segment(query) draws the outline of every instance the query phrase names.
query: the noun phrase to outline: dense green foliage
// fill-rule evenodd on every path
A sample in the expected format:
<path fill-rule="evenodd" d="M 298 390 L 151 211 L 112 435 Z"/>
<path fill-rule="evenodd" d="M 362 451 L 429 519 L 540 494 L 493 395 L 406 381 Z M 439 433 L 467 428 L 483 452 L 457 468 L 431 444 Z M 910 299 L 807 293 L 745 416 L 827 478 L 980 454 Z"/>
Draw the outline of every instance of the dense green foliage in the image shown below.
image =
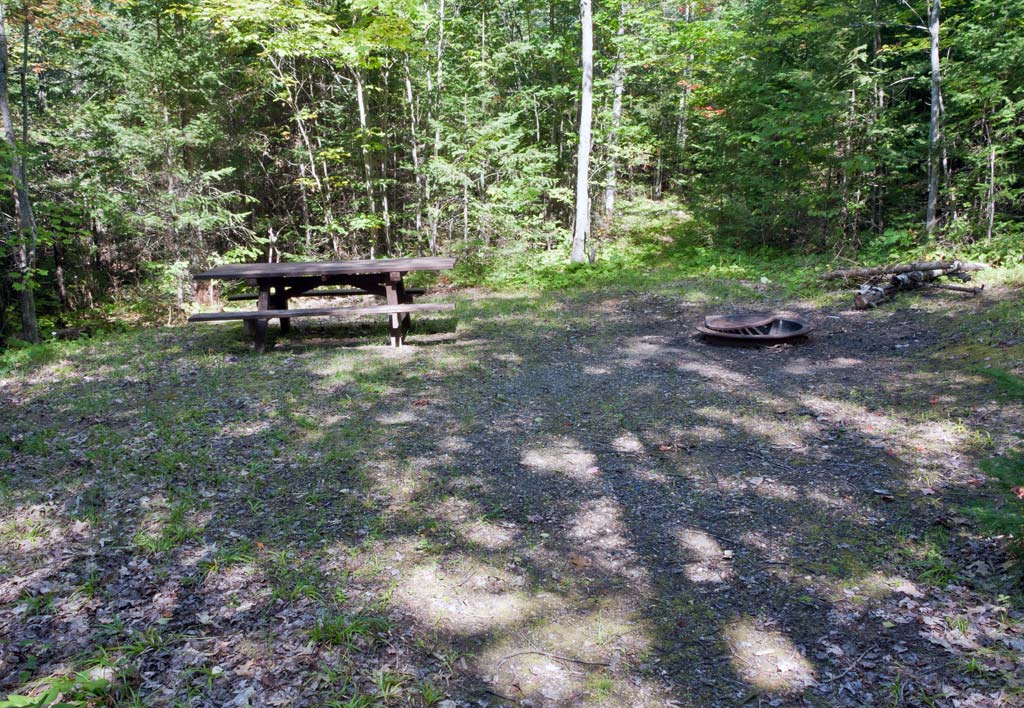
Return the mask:
<path fill-rule="evenodd" d="M 217 262 L 277 258 L 359 257 L 440 252 L 464 256 L 463 280 L 475 273 L 488 282 L 530 285 L 537 269 L 560 266 L 570 234 L 579 86 L 579 8 L 568 0 L 459 0 L 324 2 L 317 0 L 49 0 L 4 8 L 11 55 L 8 70 L 17 152 L 24 157 L 39 230 L 34 272 L 17 275 L 12 264 L 23 242 L 10 189 L 2 197 L 4 260 L 12 266 L 0 290 L 0 333 L 15 335 L 17 291 L 34 286 L 46 331 L 72 311 L 90 308 L 143 281 L 169 302 L 191 300 L 190 273 Z M 730 0 L 703 4 L 598 3 L 595 7 L 595 147 L 591 178 L 598 265 L 566 277 L 615 277 L 616 237 L 629 225 L 604 212 L 604 191 L 614 180 L 622 200 L 672 196 L 696 216 L 710 252 L 702 256 L 685 247 L 659 251 L 687 270 L 731 258 L 728 249 L 762 248 L 882 256 L 928 249 L 968 251 L 998 261 L 1021 261 L 1024 154 L 1024 0 L 951 2 L 943 8 L 940 230 L 923 236 L 928 164 L 929 73 L 925 2 Z M 625 106 L 619 119 L 612 110 L 616 77 L 621 75 Z M 22 109 L 28 121 L 27 140 L 21 140 Z"/>

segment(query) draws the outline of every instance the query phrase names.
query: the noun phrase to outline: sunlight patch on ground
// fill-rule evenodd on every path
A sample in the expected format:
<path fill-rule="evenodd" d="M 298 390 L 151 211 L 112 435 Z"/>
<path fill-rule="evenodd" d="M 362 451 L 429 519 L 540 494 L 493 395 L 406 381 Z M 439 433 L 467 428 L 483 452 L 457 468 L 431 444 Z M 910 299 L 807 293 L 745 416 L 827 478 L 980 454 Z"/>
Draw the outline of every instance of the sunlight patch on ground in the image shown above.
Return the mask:
<path fill-rule="evenodd" d="M 598 476 L 597 459 L 595 455 L 583 449 L 579 442 L 566 438 L 553 440 L 548 444 L 541 447 L 535 447 L 524 452 L 521 459 L 525 466 L 542 471 L 552 473 L 561 473 L 582 481 L 594 480 Z"/>
<path fill-rule="evenodd" d="M 245 438 L 252 437 L 271 429 L 274 425 L 274 421 L 266 419 L 257 419 L 255 420 L 242 420 L 236 421 L 222 427 L 220 431 L 220 436 L 226 438 Z"/>
<path fill-rule="evenodd" d="M 769 531 L 759 531 L 749 530 L 741 534 L 737 539 L 747 547 L 759 551 L 765 560 L 776 562 L 785 562 L 789 556 L 789 549 L 787 544 L 780 542 L 780 534 L 773 529 Z"/>
<path fill-rule="evenodd" d="M 644 337 L 633 337 L 625 339 L 619 343 L 618 352 L 618 357 L 615 363 L 620 366 L 630 367 L 649 366 L 652 360 L 665 359 L 667 355 L 674 357 L 683 355 L 683 351 L 675 347 L 667 346 L 661 341 L 661 337 L 642 336 Z"/>
<path fill-rule="evenodd" d="M 843 602 L 855 601 L 859 602 L 870 599 L 880 599 L 895 594 L 900 594 L 919 599 L 925 595 L 920 586 L 911 580 L 900 576 L 872 572 L 853 579 L 849 579 L 832 588 L 829 594 L 829 600 L 835 604 Z"/>
<path fill-rule="evenodd" d="M 441 438 L 438 444 L 438 450 L 441 452 L 465 453 L 473 450 L 473 445 L 462 436 L 452 435 Z"/>
<path fill-rule="evenodd" d="M 674 428 L 672 432 L 672 439 L 682 443 L 698 445 L 723 440 L 725 437 L 725 431 L 721 426 L 703 425 L 695 425 L 684 428 Z"/>
<path fill-rule="evenodd" d="M 680 370 L 696 374 L 723 388 L 731 388 L 727 385 L 750 387 L 756 385 L 755 381 L 748 376 L 737 372 L 731 369 L 709 361 L 681 361 L 676 363 L 676 367 Z"/>
<path fill-rule="evenodd" d="M 394 413 L 377 416 L 376 421 L 384 425 L 402 425 L 415 424 L 421 420 L 421 416 L 412 410 L 404 410 Z"/>
<path fill-rule="evenodd" d="M 776 481 L 770 478 L 748 477 L 747 482 L 760 496 L 780 501 L 793 502 L 812 502 L 821 507 L 849 512 L 854 506 L 852 501 L 845 500 L 816 488 L 801 487 Z M 867 514 L 866 510 L 859 509 L 862 516 Z M 759 479 L 764 481 L 754 483 Z"/>
<path fill-rule="evenodd" d="M 631 432 L 627 432 L 618 436 L 612 441 L 612 445 L 615 450 L 622 452 L 627 452 L 640 453 L 645 451 L 642 443 L 638 436 Z"/>
<path fill-rule="evenodd" d="M 481 508 L 479 502 L 458 497 L 450 496 L 434 506 L 432 515 L 446 520 L 452 523 L 462 522 L 471 519 L 480 514 Z"/>
<path fill-rule="evenodd" d="M 614 675 L 614 669 L 622 662 L 628 662 L 650 650 L 650 640 L 618 598 L 611 598 L 592 612 L 563 614 L 549 620 L 540 620 L 512 636 L 504 636 L 477 656 L 474 663 L 478 672 L 498 693 L 533 706 L 569 706 L 586 705 L 629 706 L 666 705 L 667 696 L 636 676 L 629 683 Z"/>
<path fill-rule="evenodd" d="M 815 424 L 806 421 L 798 423 L 783 416 L 774 417 L 764 413 L 758 414 L 745 414 L 734 408 L 702 407 L 696 411 L 707 419 L 719 422 L 724 428 L 739 427 L 752 436 L 766 439 L 772 446 L 795 451 L 807 451 L 805 439 L 819 431 Z M 763 462 L 759 466 L 768 467 L 767 462 Z"/>
<path fill-rule="evenodd" d="M 390 502 L 388 509 L 392 511 L 400 512 L 403 507 L 414 499 L 434 481 L 432 472 L 427 471 L 433 461 L 418 458 L 409 460 L 402 471 L 391 470 L 386 472 L 377 471 L 374 475 L 378 480 L 381 493 L 387 496 Z"/>
<path fill-rule="evenodd" d="M 951 459 L 951 455 L 959 456 L 969 441 L 969 430 L 950 421 L 937 420 L 916 424 L 874 411 L 867 410 L 863 405 L 808 395 L 802 398 L 803 405 L 836 422 L 856 429 L 879 446 L 899 453 L 918 462 L 927 459 L 954 469 L 961 463 L 957 460 Z"/>
<path fill-rule="evenodd" d="M 842 369 L 863 366 L 864 362 L 860 359 L 847 357 L 838 357 L 817 360 L 800 357 L 791 361 L 781 369 L 784 373 L 792 375 L 812 375 L 823 370 Z"/>
<path fill-rule="evenodd" d="M 649 483 L 660 485 L 671 485 L 671 478 L 667 475 L 648 468 L 641 468 L 634 471 L 633 476 L 637 479 Z"/>
<path fill-rule="evenodd" d="M 732 549 L 723 549 L 718 541 L 710 535 L 698 529 L 687 528 L 676 531 L 675 535 L 682 556 L 689 560 L 683 566 L 683 572 L 690 581 L 696 583 L 723 583 L 734 577 L 731 560 L 733 553 Z"/>
<path fill-rule="evenodd" d="M 780 632 L 762 627 L 763 623 L 751 618 L 741 618 L 732 622 L 725 630 L 725 637 L 732 655 L 733 670 L 745 681 L 760 690 L 781 693 L 797 693 L 815 684 L 815 669 L 787 636 Z"/>
<path fill-rule="evenodd" d="M 630 546 L 625 537 L 626 527 L 623 522 L 620 505 L 608 496 L 588 502 L 577 512 L 570 525 L 568 536 L 575 541 L 579 553 L 568 560 L 582 572 L 592 564 L 596 565 L 605 571 L 616 572 L 623 569 L 624 563 L 620 554 Z"/>
<path fill-rule="evenodd" d="M 458 527 L 459 533 L 472 543 L 490 550 L 499 550 L 509 548 L 522 532 L 512 523 L 499 524 L 481 520 L 472 522 L 463 524 Z"/>
<path fill-rule="evenodd" d="M 460 633 L 472 633 L 492 631 L 522 621 L 555 603 L 556 598 L 545 592 L 526 592 L 526 579 L 507 570 L 466 559 L 464 563 L 440 565 L 431 561 L 411 568 L 397 577 L 395 598 L 407 612 L 425 624 Z"/>

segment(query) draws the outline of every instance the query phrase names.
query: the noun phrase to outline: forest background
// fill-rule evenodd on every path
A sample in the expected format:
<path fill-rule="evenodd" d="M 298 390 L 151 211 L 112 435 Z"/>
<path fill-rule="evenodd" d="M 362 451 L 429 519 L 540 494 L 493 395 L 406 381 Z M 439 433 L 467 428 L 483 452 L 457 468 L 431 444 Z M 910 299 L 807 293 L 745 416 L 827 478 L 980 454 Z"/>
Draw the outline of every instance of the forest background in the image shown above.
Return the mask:
<path fill-rule="evenodd" d="M 623 244 L 622 210 L 662 201 L 706 253 L 728 258 L 817 253 L 828 259 L 871 261 L 912 254 L 957 254 L 1009 265 L 1024 260 L 1024 89 L 1024 0 L 851 0 L 726 0 L 715 2 L 512 0 L 39 0 L 4 4 L 0 102 L 5 121 L 4 190 L 0 200 L 4 272 L 0 290 L 0 335 L 7 344 L 42 339 L 117 300 L 145 294 L 183 309 L 193 298 L 191 275 L 213 264 L 238 261 L 377 257 L 444 253 L 460 257 L 457 283 L 528 282 L 538 263 L 556 264 L 561 274 L 635 256 L 637 245 Z M 593 34 L 593 123 L 585 126 L 587 44 Z M 579 256 L 596 265 L 568 266 L 575 228 Z"/>

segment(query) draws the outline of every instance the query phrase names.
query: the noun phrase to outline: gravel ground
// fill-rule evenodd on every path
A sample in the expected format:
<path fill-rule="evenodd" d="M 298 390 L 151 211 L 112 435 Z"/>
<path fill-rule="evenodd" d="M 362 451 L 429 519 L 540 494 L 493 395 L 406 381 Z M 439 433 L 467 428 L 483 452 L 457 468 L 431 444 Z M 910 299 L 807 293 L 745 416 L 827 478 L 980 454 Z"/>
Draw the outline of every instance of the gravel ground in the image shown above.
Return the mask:
<path fill-rule="evenodd" d="M 30 694 L 78 670 L 104 682 L 89 705 L 153 705 L 730 706 L 1023 705 L 1019 586 L 1001 540 L 979 534 L 960 506 L 990 493 L 978 460 L 1009 452 L 1023 426 L 1021 405 L 1003 400 L 989 379 L 963 366 L 958 347 L 981 333 L 988 310 L 1015 293 L 998 290 L 985 300 L 920 297 L 871 313 L 764 299 L 751 309 L 783 308 L 812 320 L 818 328 L 806 341 L 765 347 L 722 346 L 695 337 L 691 328 L 704 314 L 748 309 L 740 303 L 708 303 L 697 283 L 677 283 L 649 292 L 607 291 L 549 297 L 461 292 L 458 330 L 442 320 L 398 351 L 365 342 L 377 329 L 341 341 L 337 328 L 308 325 L 263 357 L 251 355 L 233 327 L 142 331 L 2 381 L 0 392 L 12 421 L 0 464 L 0 688 Z M 86 696 L 83 677 L 65 694 Z"/>

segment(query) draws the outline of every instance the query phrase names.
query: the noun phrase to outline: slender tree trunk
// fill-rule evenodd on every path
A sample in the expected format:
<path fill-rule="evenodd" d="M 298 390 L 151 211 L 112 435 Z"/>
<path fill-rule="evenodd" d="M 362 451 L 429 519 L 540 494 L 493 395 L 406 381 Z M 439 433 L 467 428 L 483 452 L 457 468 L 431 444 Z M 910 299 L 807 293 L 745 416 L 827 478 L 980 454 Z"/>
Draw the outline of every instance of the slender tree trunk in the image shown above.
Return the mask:
<path fill-rule="evenodd" d="M 687 56 L 687 62 L 683 71 L 682 89 L 679 100 L 677 126 L 677 142 L 681 154 L 685 153 L 686 145 L 688 136 L 687 111 L 689 100 L 689 95 L 692 89 L 692 66 L 694 62 L 694 55 L 691 51 Z M 694 13 L 693 3 L 687 2 L 684 7 L 684 20 L 687 24 L 693 21 Z"/>
<path fill-rule="evenodd" d="M 443 82 L 443 62 L 445 15 L 445 0 L 440 0 L 439 9 L 439 23 L 436 50 L 436 76 L 433 101 L 433 115 L 435 126 L 433 149 L 433 157 L 435 161 L 439 156 L 441 145 L 440 117 Z M 431 181 L 428 173 L 426 187 L 426 200 L 429 212 L 429 245 L 432 256 L 438 253 L 438 218 L 441 204 L 431 205 L 430 200 Z"/>
<path fill-rule="evenodd" d="M 992 130 L 990 124 L 986 118 L 985 125 L 985 133 L 988 144 L 989 151 L 988 160 L 988 175 L 987 206 L 986 204 L 987 217 L 986 240 L 991 243 L 994 225 L 996 192 L 995 183 L 996 161 L 996 148 L 992 139 Z"/>
<path fill-rule="evenodd" d="M 928 13 L 928 29 L 930 40 L 931 98 L 929 133 L 928 176 L 928 195 L 926 217 L 926 231 L 929 235 L 934 232 L 938 222 L 938 189 L 941 149 L 941 86 L 940 63 L 940 22 L 941 0 L 929 0 Z"/>
<path fill-rule="evenodd" d="M 609 160 L 608 173 L 604 198 L 604 208 L 605 218 L 613 217 L 617 188 L 617 158 L 619 133 L 621 126 L 625 73 L 625 59 L 622 44 L 625 32 L 627 4 L 623 3 L 620 7 L 620 12 L 616 36 L 619 41 L 617 46 L 615 68 L 613 74 L 613 86 L 612 123 L 608 141 Z"/>
<path fill-rule="evenodd" d="M 55 277 L 59 301 L 62 309 L 66 311 L 69 307 L 69 301 L 64 268 L 65 259 L 64 254 L 64 248 L 59 236 L 53 241 L 53 249 L 55 272 Z"/>
<path fill-rule="evenodd" d="M 422 236 L 422 218 L 424 194 L 423 189 L 423 176 L 420 162 L 417 129 L 417 117 L 408 58 L 408 53 L 403 58 L 403 62 L 406 97 L 409 110 L 409 132 L 416 194 L 415 229 L 418 238 Z"/>
<path fill-rule="evenodd" d="M 582 74 L 579 137 L 577 157 L 576 197 L 575 220 L 571 258 L 572 263 L 583 263 L 586 257 L 586 247 L 590 232 L 589 167 L 590 160 L 593 101 L 593 36 L 591 0 L 580 0 L 582 33 L 581 40 L 581 52 Z"/>
<path fill-rule="evenodd" d="M 388 171 L 391 160 L 391 150 L 390 131 L 387 127 L 387 121 L 386 117 L 390 115 L 390 100 L 391 96 L 390 73 L 391 63 L 387 62 L 382 73 L 383 93 L 383 104 L 380 109 L 380 115 L 385 116 L 382 121 L 382 155 L 377 165 L 380 179 L 378 185 L 380 196 L 386 253 L 388 255 L 392 255 L 392 242 L 391 213 L 388 180 Z"/>
<path fill-rule="evenodd" d="M 368 128 L 367 113 L 364 95 L 361 73 L 358 69 L 353 69 L 353 75 L 355 80 L 356 94 L 360 131 L 360 148 L 362 159 L 364 175 L 364 187 L 370 211 L 376 218 L 377 210 L 373 190 L 373 171 L 369 152 L 366 142 Z M 375 238 L 377 230 L 375 225 L 371 230 L 371 241 Z"/>
<path fill-rule="evenodd" d="M 9 69 L 8 41 L 6 31 L 4 6 L 0 1 L 0 115 L 2 119 L 4 135 L 12 156 L 11 172 L 19 227 L 18 242 L 14 250 L 16 265 L 20 278 L 19 301 L 23 338 L 31 342 L 38 342 L 40 338 L 36 314 L 32 277 L 35 262 L 38 233 L 28 192 L 23 159 L 18 157 L 18 146 L 11 117 L 8 85 Z"/>
<path fill-rule="evenodd" d="M 467 160 L 465 166 L 465 174 L 463 175 L 462 196 L 462 236 L 463 244 L 468 243 L 468 218 L 469 186 L 470 182 L 469 167 L 469 161 Z M 468 95 L 464 93 L 463 100 L 463 130 L 465 135 L 469 135 L 468 99 Z"/>

